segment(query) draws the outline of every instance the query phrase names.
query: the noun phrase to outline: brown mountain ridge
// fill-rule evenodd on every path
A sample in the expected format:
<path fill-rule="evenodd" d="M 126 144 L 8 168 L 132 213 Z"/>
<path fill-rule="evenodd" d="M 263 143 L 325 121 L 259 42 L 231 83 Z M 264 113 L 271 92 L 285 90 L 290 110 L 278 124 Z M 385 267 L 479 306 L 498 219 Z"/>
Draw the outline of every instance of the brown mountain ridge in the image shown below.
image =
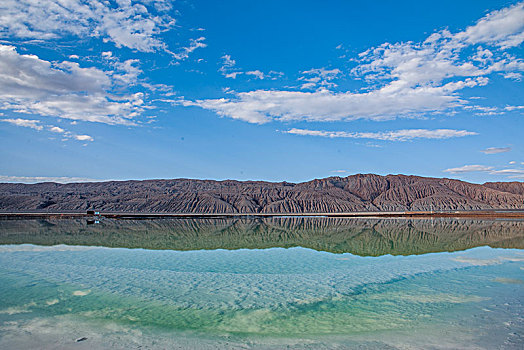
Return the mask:
<path fill-rule="evenodd" d="M 0 183 L 0 211 L 6 212 L 29 211 L 81 211 L 92 209 L 110 212 L 205 213 L 329 213 L 363 211 L 471 210 L 490 209 L 524 209 L 524 182 L 491 182 L 483 184 L 475 184 L 453 179 L 398 175 L 359 174 L 346 177 L 331 177 L 299 183 L 227 180 L 223 181 L 187 179 L 128 181 L 117 181 L 63 184 L 53 183 L 23 184 Z"/>

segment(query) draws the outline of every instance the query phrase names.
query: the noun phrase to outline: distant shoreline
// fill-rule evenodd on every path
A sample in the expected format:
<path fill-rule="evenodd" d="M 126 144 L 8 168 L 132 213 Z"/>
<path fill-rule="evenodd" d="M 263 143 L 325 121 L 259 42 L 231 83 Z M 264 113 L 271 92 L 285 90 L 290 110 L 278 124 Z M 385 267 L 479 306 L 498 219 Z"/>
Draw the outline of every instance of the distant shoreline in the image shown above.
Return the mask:
<path fill-rule="evenodd" d="M 499 210 L 457 211 L 439 211 L 435 212 L 429 211 L 378 212 L 357 212 L 335 213 L 141 213 L 119 212 L 102 212 L 98 215 L 87 214 L 86 212 L 8 212 L 0 213 L 0 219 L 19 218 L 84 218 L 89 219 L 104 218 L 127 219 L 147 219 L 170 218 L 219 218 L 252 217 L 264 218 L 277 217 L 322 217 L 345 218 L 371 217 L 390 218 L 417 218 L 440 217 L 463 218 L 520 218 L 524 219 L 524 210 L 515 210 L 501 209 Z"/>

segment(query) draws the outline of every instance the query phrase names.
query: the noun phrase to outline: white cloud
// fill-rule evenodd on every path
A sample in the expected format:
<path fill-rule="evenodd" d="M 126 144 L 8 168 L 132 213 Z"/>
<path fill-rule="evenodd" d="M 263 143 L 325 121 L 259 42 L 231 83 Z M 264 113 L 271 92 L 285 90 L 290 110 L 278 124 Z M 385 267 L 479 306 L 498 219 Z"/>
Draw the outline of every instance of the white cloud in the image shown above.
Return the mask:
<path fill-rule="evenodd" d="M 241 75 L 249 75 L 261 80 L 266 79 L 270 79 L 274 80 L 283 75 L 283 72 L 270 71 L 269 73 L 265 73 L 259 70 L 241 71 L 236 65 L 236 61 L 230 57 L 232 56 L 225 54 L 227 55 L 222 56 L 222 66 L 218 70 L 223 76 L 227 78 L 234 79 Z"/>
<path fill-rule="evenodd" d="M 495 154 L 507 152 L 511 151 L 511 147 L 490 147 L 480 151 L 486 154 Z"/>
<path fill-rule="evenodd" d="M 308 75 L 301 78 L 303 89 L 321 88 L 314 92 L 303 92 L 288 90 L 257 90 L 237 93 L 233 98 L 207 99 L 179 102 L 186 106 L 196 106 L 213 111 L 222 116 L 254 123 L 266 123 L 274 120 L 281 121 L 303 120 L 310 121 L 330 121 L 364 119 L 379 120 L 418 116 L 428 113 L 449 111 L 456 108 L 464 108 L 469 103 L 460 97 L 460 90 L 488 85 L 488 75 L 495 73 L 517 73 L 524 70 L 524 61 L 510 55 L 502 49 L 518 43 L 523 31 L 524 16 L 521 15 L 523 3 L 490 13 L 464 31 L 454 34 L 446 30 L 434 33 L 423 42 L 384 43 L 359 55 L 358 66 L 351 72 L 369 83 L 369 90 L 363 92 L 341 91 L 329 91 L 334 85 L 331 81 L 340 71 L 322 69 L 306 71 Z M 233 79 L 242 73 L 229 73 Z M 498 112 L 482 112 L 491 115 Z M 490 44 L 496 50 L 489 50 Z"/>
<path fill-rule="evenodd" d="M 167 50 L 166 45 L 160 40 L 160 34 L 174 26 L 175 20 L 167 13 L 171 8 L 170 3 L 160 0 L 117 0 L 113 1 L 95 0 L 53 0 L 45 1 L 23 0 L 1 0 L 0 5 L 0 35 L 28 39 L 55 39 L 68 35 L 83 37 L 90 36 L 112 42 L 118 47 L 125 47 L 145 52 L 151 52 L 159 50 Z"/>
<path fill-rule="evenodd" d="M 200 37 L 196 39 L 190 39 L 190 45 L 187 47 L 182 48 L 179 53 L 173 53 L 173 55 L 176 59 L 181 60 L 188 58 L 190 53 L 194 51 L 199 48 L 204 48 L 208 45 L 204 43 L 205 37 Z"/>
<path fill-rule="evenodd" d="M 103 181 L 101 180 L 78 177 L 42 177 L 20 176 L 16 176 L 0 175 L 0 182 L 9 183 L 30 183 L 53 182 L 62 183 L 85 182 L 92 182 Z"/>
<path fill-rule="evenodd" d="M 344 138 L 367 139 L 371 139 L 389 141 L 406 141 L 419 138 L 428 139 L 445 139 L 457 137 L 461 137 L 473 135 L 477 135 L 477 133 L 464 130 L 440 129 L 433 130 L 421 129 L 410 129 L 382 132 L 355 132 L 333 131 L 311 130 L 294 128 L 283 132 L 285 133 L 306 136 L 316 136 L 332 138 Z"/>
<path fill-rule="evenodd" d="M 141 62 L 137 59 L 129 59 L 122 62 L 115 56 L 113 56 L 112 52 L 108 51 L 109 52 L 102 52 L 102 57 L 116 70 L 110 73 L 114 83 L 128 86 L 130 85 L 134 85 L 138 82 L 138 78 L 143 72 L 137 65 Z M 148 85 L 149 88 L 155 88 L 150 84 L 142 84 L 144 85 Z"/>
<path fill-rule="evenodd" d="M 88 135 L 78 135 L 72 132 L 66 130 L 60 127 L 52 125 L 44 125 L 50 132 L 62 134 L 64 138 L 63 139 L 64 141 L 73 138 L 80 141 L 94 141 L 94 138 Z M 40 131 L 44 129 L 44 127 L 39 120 L 33 120 L 17 118 L 18 119 L 0 119 L 0 122 L 5 122 L 21 127 L 25 127 L 33 129 Z"/>
<path fill-rule="evenodd" d="M 227 55 L 222 56 L 222 66 L 217 70 L 225 77 L 231 79 L 236 79 L 238 75 L 245 74 L 236 68 L 235 69 L 236 64 L 236 60 L 232 59 L 231 55 L 225 54 Z"/>
<path fill-rule="evenodd" d="M 524 76 L 520 73 L 514 72 L 511 72 L 503 74 L 504 78 L 509 79 L 511 79 L 517 81 L 521 81 L 523 77 Z"/>
<path fill-rule="evenodd" d="M 508 111 L 522 110 L 524 109 L 524 105 L 519 105 L 521 106 L 506 106 L 504 109 Z"/>
<path fill-rule="evenodd" d="M 466 105 L 462 107 L 465 110 L 474 112 L 474 115 L 481 116 L 491 116 L 504 114 L 504 110 L 497 107 L 493 107 L 474 105 Z"/>
<path fill-rule="evenodd" d="M 38 97 L 44 96 L 48 94 L 58 94 L 71 91 L 96 92 L 102 92 L 106 88 L 110 86 L 111 81 L 107 74 L 101 70 L 96 68 L 81 68 L 78 63 L 65 61 L 60 63 L 54 63 L 39 59 L 37 56 L 28 54 L 19 54 L 14 46 L 4 45 L 0 45 L 0 74 L 2 94 L 4 98 L 8 96 L 16 97 L 30 93 Z"/>
<path fill-rule="evenodd" d="M 408 89 L 397 89 L 393 86 L 389 86 L 366 93 L 337 93 L 326 90 L 311 92 L 257 90 L 249 92 L 236 93 L 234 100 L 225 98 L 191 101 L 183 100 L 179 103 L 185 106 L 196 106 L 214 111 L 219 115 L 258 124 L 266 123 L 273 120 L 286 121 L 300 120 L 315 121 L 329 121 L 362 119 L 379 120 L 393 119 L 397 117 L 438 110 L 457 105 L 460 101 L 454 92 L 465 87 L 472 87 L 485 84 L 485 80 L 478 78 L 444 85 L 437 87 L 426 86 Z"/>
<path fill-rule="evenodd" d="M 473 172 L 484 172 L 493 170 L 493 166 L 475 165 L 465 165 L 461 167 L 447 169 L 442 171 L 454 174 L 464 173 Z"/>
<path fill-rule="evenodd" d="M 511 179 L 519 179 L 524 178 L 524 169 L 510 169 L 494 170 L 493 167 L 488 166 L 476 165 L 467 165 L 457 168 L 453 168 L 444 170 L 444 172 L 448 172 L 453 174 L 457 174 L 471 172 L 489 172 L 490 175 L 501 175 L 506 176 Z"/>
<path fill-rule="evenodd" d="M 243 74 L 243 72 L 230 72 L 232 73 L 227 73 L 223 75 L 227 78 L 236 79 L 237 76 L 241 74 Z"/>
<path fill-rule="evenodd" d="M 52 132 L 59 133 L 64 133 L 67 132 L 63 129 L 59 127 L 55 126 L 52 126 L 48 129 Z"/>
<path fill-rule="evenodd" d="M 474 26 L 468 27 L 465 31 L 453 34 L 446 30 L 434 33 L 421 43 L 410 42 L 391 44 L 387 43 L 362 53 L 360 57 L 364 63 L 356 68 L 354 72 L 364 74 L 368 80 L 385 79 L 394 79 L 400 84 L 406 86 L 416 86 L 420 84 L 440 84 L 444 79 L 466 77 L 476 77 L 485 75 L 495 72 L 503 72 L 524 70 L 524 62 L 502 51 L 493 52 L 488 49 L 476 44 L 486 44 L 506 47 L 508 42 L 514 40 L 514 36 L 523 36 L 524 24 L 523 2 L 519 5 L 490 13 L 480 20 Z M 468 56 L 466 48 L 472 48 L 474 53 Z"/>
<path fill-rule="evenodd" d="M 503 175 L 509 177 L 507 178 L 517 179 L 524 178 L 524 169 L 503 169 L 501 170 L 494 170 L 490 172 L 490 174 L 495 175 Z"/>
<path fill-rule="evenodd" d="M 143 112 L 143 93 L 123 95 L 112 94 L 112 86 L 120 82 L 132 81 L 137 73 L 133 69 L 132 62 L 127 61 L 123 63 L 124 73 L 114 72 L 106 72 L 97 68 L 84 68 L 74 62 L 52 62 L 43 60 L 34 55 L 19 54 L 14 46 L 0 45 L 0 108 L 30 114 L 104 123 L 134 125 L 132 118 Z"/>
<path fill-rule="evenodd" d="M 305 89 L 320 88 L 318 87 L 327 88 L 336 87 L 337 85 L 331 81 L 338 77 L 342 72 L 338 69 L 330 69 L 320 68 L 318 69 L 313 69 L 302 72 L 303 76 L 301 76 L 298 80 L 303 82 L 300 88 Z"/>
<path fill-rule="evenodd" d="M 38 120 L 31 120 L 25 119 L 18 118 L 14 119 L 0 119 L 0 121 L 9 123 L 18 126 L 26 127 L 31 128 L 37 130 L 41 130 L 44 128 L 43 127 Z"/>
<path fill-rule="evenodd" d="M 510 179 L 524 179 L 524 169 L 509 168 L 496 170 L 494 166 L 476 165 L 465 165 L 461 167 L 447 169 L 442 171 L 450 173 L 455 174 L 474 172 L 485 172 L 491 175 L 504 176 Z M 513 160 L 510 164 L 517 164 Z M 520 164 L 524 164 L 524 162 Z"/>
<path fill-rule="evenodd" d="M 265 74 L 259 70 L 255 70 L 253 71 L 249 71 L 245 72 L 246 75 L 250 75 L 254 76 L 259 79 L 261 79 L 261 80 L 265 78 Z"/>
<path fill-rule="evenodd" d="M 91 136 L 87 135 L 75 135 L 73 136 L 76 140 L 83 141 L 92 141 L 94 140 Z"/>
<path fill-rule="evenodd" d="M 505 8 L 498 11 L 494 11 L 482 18 L 474 25 L 469 27 L 464 31 L 457 34 L 456 39 L 461 40 L 470 44 L 476 44 L 483 43 L 495 45 L 504 48 L 518 46 L 524 41 L 524 3 L 521 2 L 515 5 Z"/>
<path fill-rule="evenodd" d="M 221 68 L 219 69 L 220 71 L 224 71 L 233 67 L 236 65 L 236 61 L 230 57 L 232 56 L 227 54 L 221 57 L 223 60 L 223 64 Z"/>

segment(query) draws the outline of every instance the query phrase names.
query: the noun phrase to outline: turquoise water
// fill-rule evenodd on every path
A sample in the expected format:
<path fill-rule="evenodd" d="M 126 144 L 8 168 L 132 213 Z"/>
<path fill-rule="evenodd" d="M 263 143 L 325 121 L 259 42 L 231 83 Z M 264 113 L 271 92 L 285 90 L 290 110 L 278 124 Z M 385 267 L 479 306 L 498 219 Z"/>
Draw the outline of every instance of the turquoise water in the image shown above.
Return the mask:
<path fill-rule="evenodd" d="M 256 249 L 176 251 L 61 245 L 45 246 L 26 244 L 0 245 L 0 349 L 38 348 L 57 349 L 128 348 L 265 348 L 446 349 L 522 349 L 524 344 L 524 250 L 480 247 L 460 251 L 401 256 L 384 255 L 377 257 L 329 253 L 301 247 Z"/>

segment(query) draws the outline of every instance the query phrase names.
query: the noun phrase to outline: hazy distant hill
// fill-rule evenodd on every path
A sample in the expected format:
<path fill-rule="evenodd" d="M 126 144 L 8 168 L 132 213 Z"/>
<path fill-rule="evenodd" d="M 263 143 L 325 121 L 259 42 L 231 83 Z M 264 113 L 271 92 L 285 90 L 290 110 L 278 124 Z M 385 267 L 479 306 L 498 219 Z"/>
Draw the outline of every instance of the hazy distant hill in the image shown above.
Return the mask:
<path fill-rule="evenodd" d="M 25 184 L 0 183 L 0 211 L 83 211 L 87 209 L 97 209 L 103 211 L 134 212 L 224 213 L 257 213 L 261 212 L 280 213 L 375 211 L 433 210 L 468 210 L 498 208 L 513 209 L 524 209 L 524 182 L 499 182 L 480 185 L 457 180 L 399 175 L 382 176 L 371 174 L 359 174 L 347 177 L 332 177 L 294 184 L 285 182 L 277 183 L 254 181 L 222 181 L 179 179 L 171 180 L 120 181 L 88 183 L 59 184 L 55 183 Z"/>

